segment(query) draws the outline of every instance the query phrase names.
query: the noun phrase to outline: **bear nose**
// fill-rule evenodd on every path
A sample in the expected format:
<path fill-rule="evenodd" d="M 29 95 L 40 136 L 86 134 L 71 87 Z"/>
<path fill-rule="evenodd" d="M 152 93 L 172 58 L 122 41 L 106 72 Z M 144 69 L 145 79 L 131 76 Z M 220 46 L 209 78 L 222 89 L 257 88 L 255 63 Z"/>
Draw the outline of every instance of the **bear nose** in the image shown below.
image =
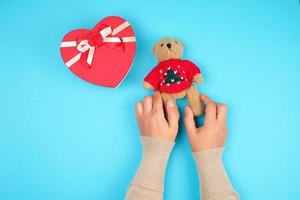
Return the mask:
<path fill-rule="evenodd" d="M 171 47 L 171 43 L 168 43 L 167 46 L 170 50 Z"/>

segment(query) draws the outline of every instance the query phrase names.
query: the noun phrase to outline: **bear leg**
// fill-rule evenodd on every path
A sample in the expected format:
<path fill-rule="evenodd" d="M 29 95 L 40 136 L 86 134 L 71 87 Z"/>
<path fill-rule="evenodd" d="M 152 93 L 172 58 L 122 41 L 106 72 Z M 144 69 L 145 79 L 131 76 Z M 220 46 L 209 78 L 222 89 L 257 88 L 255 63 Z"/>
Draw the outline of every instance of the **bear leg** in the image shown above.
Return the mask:
<path fill-rule="evenodd" d="M 197 89 L 193 84 L 188 90 L 187 93 L 187 98 L 189 105 L 193 112 L 195 116 L 199 116 L 201 115 L 203 111 L 202 104 L 201 102 L 199 93 Z"/>
<path fill-rule="evenodd" d="M 164 103 L 164 105 L 166 105 L 168 101 L 173 101 L 173 103 L 177 103 L 175 102 L 176 98 L 175 96 L 174 98 L 174 95 L 166 93 L 161 93 L 162 98 Z"/>

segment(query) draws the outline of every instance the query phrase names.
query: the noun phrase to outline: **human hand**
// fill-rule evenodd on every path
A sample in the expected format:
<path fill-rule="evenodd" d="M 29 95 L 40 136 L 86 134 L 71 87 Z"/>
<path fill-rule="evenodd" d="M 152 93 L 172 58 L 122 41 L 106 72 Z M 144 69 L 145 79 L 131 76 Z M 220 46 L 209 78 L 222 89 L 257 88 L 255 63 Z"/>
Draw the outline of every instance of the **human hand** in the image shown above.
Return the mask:
<path fill-rule="evenodd" d="M 169 141 L 175 141 L 176 136 L 178 132 L 178 128 L 179 112 L 177 107 L 175 103 L 171 101 L 168 102 L 166 106 L 167 120 L 164 115 L 162 98 L 160 92 L 155 92 L 153 96 L 146 96 L 143 101 L 136 104 L 136 116 L 139 128 L 142 136 L 147 136 Z"/>
<path fill-rule="evenodd" d="M 205 115 L 204 125 L 197 128 L 195 124 L 194 117 L 192 110 L 188 107 L 185 108 L 185 116 L 184 121 L 191 147 L 193 152 L 224 146 L 225 141 L 227 133 L 226 122 L 226 114 L 227 108 L 224 104 L 218 103 L 212 101 L 206 96 L 201 94 L 200 97 L 202 101 L 206 104 Z"/>

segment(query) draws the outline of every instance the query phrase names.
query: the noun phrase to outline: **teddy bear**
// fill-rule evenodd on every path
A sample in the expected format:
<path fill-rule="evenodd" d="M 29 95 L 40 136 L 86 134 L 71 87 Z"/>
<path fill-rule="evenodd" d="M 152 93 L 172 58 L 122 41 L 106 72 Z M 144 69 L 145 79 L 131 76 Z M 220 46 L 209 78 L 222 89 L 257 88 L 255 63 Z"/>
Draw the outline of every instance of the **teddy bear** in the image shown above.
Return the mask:
<path fill-rule="evenodd" d="M 184 47 L 183 43 L 173 38 L 163 38 L 156 43 L 152 49 L 155 56 L 159 63 L 150 72 L 144 79 L 144 89 L 151 89 L 155 91 L 160 91 L 164 104 L 165 104 L 169 101 L 174 101 L 179 98 L 187 98 L 189 105 L 193 112 L 195 116 L 201 115 L 203 111 L 201 102 L 198 90 L 193 84 L 193 82 L 199 84 L 203 83 L 203 79 L 201 71 L 195 64 L 188 60 L 181 59 L 182 57 Z"/>

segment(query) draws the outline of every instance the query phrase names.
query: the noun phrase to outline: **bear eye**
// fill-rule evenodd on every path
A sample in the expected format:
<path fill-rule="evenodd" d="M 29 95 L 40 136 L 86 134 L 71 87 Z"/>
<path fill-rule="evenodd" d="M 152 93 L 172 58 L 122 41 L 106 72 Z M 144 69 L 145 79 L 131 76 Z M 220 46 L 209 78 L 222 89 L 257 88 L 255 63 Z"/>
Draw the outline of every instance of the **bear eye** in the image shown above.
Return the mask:
<path fill-rule="evenodd" d="M 163 47 L 163 43 L 159 46 Z"/>

